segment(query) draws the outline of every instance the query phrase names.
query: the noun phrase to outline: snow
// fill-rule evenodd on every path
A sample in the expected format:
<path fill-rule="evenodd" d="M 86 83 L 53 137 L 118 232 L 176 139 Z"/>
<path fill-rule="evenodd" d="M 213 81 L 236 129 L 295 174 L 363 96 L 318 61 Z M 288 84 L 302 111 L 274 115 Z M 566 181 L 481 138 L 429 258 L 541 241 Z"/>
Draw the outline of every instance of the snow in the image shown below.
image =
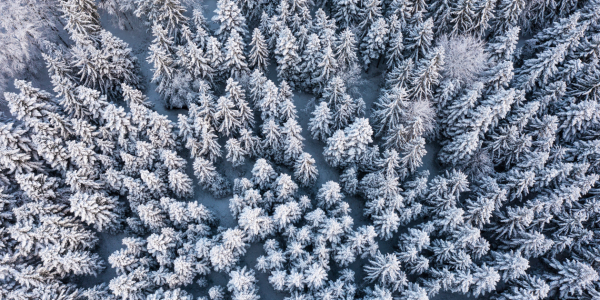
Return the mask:
<path fill-rule="evenodd" d="M 163 105 L 159 95 L 155 90 L 156 85 L 150 82 L 152 75 L 151 66 L 146 60 L 148 47 L 153 37 L 143 24 L 134 24 L 134 30 L 130 31 L 121 30 L 112 25 L 107 16 L 102 14 L 102 26 L 129 44 L 138 60 L 143 78 L 144 88 L 143 92 L 154 105 L 153 109 L 161 114 L 166 115 L 173 122 L 177 122 L 177 114 L 187 114 L 187 109 L 168 109 Z M 299 193 L 309 195 L 313 200 L 319 188 L 328 181 L 339 182 L 341 170 L 330 167 L 326 162 L 322 154 L 325 143 L 311 139 L 308 123 L 315 103 L 314 95 L 295 91 L 294 103 L 298 110 L 298 121 L 302 129 L 304 148 L 315 159 L 319 174 L 316 183 L 308 188 L 300 188 Z M 354 98 L 362 97 L 366 104 L 366 118 L 370 115 L 374 103 L 378 98 L 383 82 L 383 72 L 384 64 L 378 67 L 372 64 L 367 72 L 362 72 L 362 79 L 357 85 L 347 87 Z M 229 198 L 217 199 L 194 183 L 194 197 L 188 201 L 196 201 L 203 204 L 215 213 L 220 225 L 226 227 L 234 227 L 236 223 L 229 210 Z M 107 261 L 109 255 L 122 247 L 121 240 L 126 234 L 100 233 L 96 250 L 103 260 Z M 255 160 L 251 159 L 239 167 L 234 167 L 223 158 L 216 165 L 219 173 L 224 174 L 232 183 L 235 178 L 251 176 L 251 170 Z M 437 175 L 442 168 L 436 160 L 437 154 L 441 147 L 436 143 L 428 143 L 426 146 L 427 154 L 423 159 L 423 164 L 418 170 L 430 170 L 430 178 Z M 201 288 L 194 284 L 185 288 L 195 296 L 207 296 L 208 288 L 214 285 L 225 286 L 229 278 L 225 272 L 212 272 L 208 277 L 208 286 Z M 350 206 L 355 228 L 372 222 L 362 214 L 366 201 L 358 197 L 348 197 L 343 198 Z M 285 293 L 274 291 L 268 280 L 268 274 L 256 272 L 259 288 L 258 293 L 262 299 L 281 299 Z M 90 287 L 98 283 L 107 282 L 116 275 L 115 270 L 109 267 L 96 277 L 80 277 L 78 283 L 83 287 Z M 261 243 L 253 243 L 241 261 L 241 266 L 255 267 L 257 257 L 264 253 Z M 31 78 L 33 85 L 48 91 L 53 90 L 46 72 L 41 72 L 35 77 Z M 407 228 L 402 228 L 388 241 L 378 241 L 383 254 L 394 251 L 399 233 L 405 232 Z M 362 283 L 364 259 L 358 259 L 349 266 L 356 274 L 357 282 Z M 184 149 L 178 154 L 188 160 L 186 174 L 197 184 L 192 168 L 193 162 L 190 158 L 189 151 Z M 216 0 L 208 0 L 203 5 L 205 9 L 205 17 L 210 20 L 216 7 Z M 276 64 L 272 59 L 267 77 L 278 85 L 280 81 L 275 68 Z M 438 300 L 468 298 L 462 295 L 443 292 L 433 298 Z M 282 166 L 275 166 L 275 171 L 293 175 L 292 169 Z M 222 137 L 218 142 L 223 146 L 226 139 Z M 214 95 L 221 96 L 223 91 L 216 90 Z M 330 275 L 339 269 L 334 266 Z M 209 22 L 214 29 L 216 24 Z M 11 84 L 10 92 L 14 89 Z M 4 104 L 0 109 L 5 110 Z"/>
<path fill-rule="evenodd" d="M 78 278 L 78 283 L 83 287 L 90 287 L 104 282 L 108 283 L 112 278 L 116 277 L 116 270 L 110 267 L 110 264 L 108 264 L 108 257 L 114 252 L 124 247 L 120 240 L 128 236 L 124 233 L 114 234 L 107 233 L 105 232 L 103 233 L 98 233 L 97 235 L 99 240 L 98 245 L 95 250 L 106 264 L 107 268 L 97 276 L 86 276 Z"/>
<path fill-rule="evenodd" d="M 107 16 L 103 14 L 101 19 L 103 27 L 129 44 L 138 60 L 142 76 L 142 81 L 145 87 L 142 91 L 154 105 L 153 110 L 168 117 L 173 122 L 177 122 L 177 114 L 187 114 L 187 109 L 167 109 L 155 89 L 156 85 L 150 82 L 153 73 L 151 64 L 146 61 L 148 47 L 152 40 L 152 35 L 143 24 L 135 23 L 133 31 L 125 31 L 113 26 Z M 311 188 L 300 188 L 298 195 L 307 194 L 313 201 L 319 188 L 328 181 L 339 182 L 340 170 L 329 167 L 322 154 L 325 143 L 313 140 L 308 129 L 308 123 L 315 105 L 315 95 L 294 91 L 294 103 L 298 111 L 298 122 L 302 129 L 304 148 L 315 159 L 319 174 L 316 182 Z M 369 116 L 383 84 L 383 71 L 385 67 L 383 63 L 378 67 L 373 63 L 367 72 L 363 72 L 357 85 L 348 87 L 348 91 L 354 98 L 362 97 L 366 104 L 365 117 Z M 194 197 L 189 200 L 201 203 L 214 212 L 221 226 L 230 228 L 238 224 L 229 211 L 229 198 L 216 199 L 208 191 L 204 191 L 198 184 L 194 184 Z M 218 172 L 226 176 L 231 183 L 235 178 L 244 177 L 250 178 L 255 159 L 249 159 L 241 166 L 234 168 L 224 157 L 215 164 Z M 126 234 L 113 235 L 100 233 L 97 251 L 106 262 L 111 253 L 123 247 L 121 240 Z M 225 286 L 230 278 L 223 272 L 212 272 L 207 276 L 208 286 L 200 288 L 196 283 L 184 288 L 195 296 L 207 296 L 209 288 L 214 285 Z M 347 197 L 343 199 L 350 205 L 351 211 L 350 215 L 354 220 L 354 228 L 372 223 L 369 219 L 363 215 L 365 200 L 358 197 Z M 268 280 L 269 273 L 255 272 L 259 288 L 258 293 L 262 299 L 281 299 L 286 294 L 274 290 Z M 429 170 L 432 178 L 441 168 L 436 159 L 440 146 L 432 143 L 426 145 L 427 154 L 423 159 L 423 166 L 417 170 Z M 254 267 L 257 257 L 264 254 L 262 243 L 253 243 L 242 258 L 240 264 L 242 266 Z M 96 277 L 81 278 L 81 284 L 85 287 L 108 281 L 116 275 L 115 270 L 108 265 L 107 269 Z M 360 283 L 363 276 L 363 266 L 367 261 L 360 258 L 349 266 L 356 274 L 357 283 Z M 395 250 L 398 233 L 388 241 L 379 241 L 380 248 L 384 254 Z M 187 159 L 186 173 L 196 183 L 189 152 L 185 149 L 178 154 Z M 205 17 L 210 20 L 216 7 L 216 0 L 210 0 L 203 3 Z M 277 76 L 275 60 L 271 60 L 267 77 L 279 86 L 280 80 Z M 459 299 L 464 296 L 447 293 L 442 293 L 434 299 Z M 293 171 L 285 166 L 274 165 L 275 171 L 293 175 Z M 48 80 L 41 78 L 39 87 L 52 90 Z M 221 137 L 218 142 L 224 147 L 226 139 Z M 340 269 L 333 267 L 329 278 Z M 215 96 L 220 96 L 225 92 L 217 90 Z M 214 22 L 209 22 L 210 26 L 215 27 Z M 254 118 L 259 119 L 258 113 Z M 401 228 L 400 233 L 406 231 Z"/>

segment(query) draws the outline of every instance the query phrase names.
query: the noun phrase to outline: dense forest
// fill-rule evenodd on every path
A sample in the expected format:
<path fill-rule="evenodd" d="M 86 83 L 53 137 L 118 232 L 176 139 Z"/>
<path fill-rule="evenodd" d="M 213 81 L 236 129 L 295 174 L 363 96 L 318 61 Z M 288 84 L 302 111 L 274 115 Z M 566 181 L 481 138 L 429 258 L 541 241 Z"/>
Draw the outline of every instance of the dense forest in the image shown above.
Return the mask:
<path fill-rule="evenodd" d="M 491 299 L 495 300 L 600 299 L 600 132 L 600 0 L 206 0 L 1 0 L 0 41 L 0 178 L 0 300 L 122 300 L 376 300 Z"/>

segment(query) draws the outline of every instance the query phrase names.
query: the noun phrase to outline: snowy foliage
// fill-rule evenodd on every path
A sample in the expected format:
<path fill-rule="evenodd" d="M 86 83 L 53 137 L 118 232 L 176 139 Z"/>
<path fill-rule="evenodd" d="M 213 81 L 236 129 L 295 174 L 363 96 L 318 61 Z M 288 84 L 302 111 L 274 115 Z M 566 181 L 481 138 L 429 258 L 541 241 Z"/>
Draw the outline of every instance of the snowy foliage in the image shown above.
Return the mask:
<path fill-rule="evenodd" d="M 449 0 L 292 0 L 282 1 L 220 0 L 204 3 L 215 10 L 206 12 L 192 0 L 18 0 L 1 2 L 4 20 L 0 22 L 0 86 L 4 89 L 0 131 L 0 299 L 255 300 L 266 298 L 293 300 L 332 299 L 425 300 L 439 295 L 503 300 L 599 299 L 599 201 L 600 141 L 600 5 L 599 1 Z"/>

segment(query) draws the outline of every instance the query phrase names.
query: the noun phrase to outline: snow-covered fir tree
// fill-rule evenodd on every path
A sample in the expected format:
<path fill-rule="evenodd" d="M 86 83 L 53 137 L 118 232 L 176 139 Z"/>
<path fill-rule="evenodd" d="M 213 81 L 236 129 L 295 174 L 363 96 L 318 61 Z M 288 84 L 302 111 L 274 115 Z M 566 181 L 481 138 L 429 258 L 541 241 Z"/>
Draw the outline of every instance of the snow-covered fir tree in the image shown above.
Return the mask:
<path fill-rule="evenodd" d="M 219 0 L 213 18 L 212 16 L 212 21 L 218 24 L 219 26 L 215 32 L 215 34 L 218 38 L 220 42 L 225 43 L 234 32 L 243 36 L 247 33 L 247 27 L 246 20 L 237 3 L 231 0 Z"/>

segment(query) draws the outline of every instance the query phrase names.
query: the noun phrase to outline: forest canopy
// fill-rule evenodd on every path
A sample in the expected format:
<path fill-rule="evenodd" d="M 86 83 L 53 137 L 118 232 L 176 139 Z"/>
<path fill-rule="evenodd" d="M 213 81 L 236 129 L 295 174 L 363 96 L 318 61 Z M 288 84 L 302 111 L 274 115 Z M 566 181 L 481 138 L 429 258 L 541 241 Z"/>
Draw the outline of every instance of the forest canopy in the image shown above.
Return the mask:
<path fill-rule="evenodd" d="M 600 1 L 594 0 L 198 0 L 17 0 L 0 2 L 0 75 L 0 221 L 0 299 L 127 300 L 257 300 L 262 298 L 292 300 L 411 300 L 475 298 L 501 300 L 600 299 L 600 139 Z"/>

